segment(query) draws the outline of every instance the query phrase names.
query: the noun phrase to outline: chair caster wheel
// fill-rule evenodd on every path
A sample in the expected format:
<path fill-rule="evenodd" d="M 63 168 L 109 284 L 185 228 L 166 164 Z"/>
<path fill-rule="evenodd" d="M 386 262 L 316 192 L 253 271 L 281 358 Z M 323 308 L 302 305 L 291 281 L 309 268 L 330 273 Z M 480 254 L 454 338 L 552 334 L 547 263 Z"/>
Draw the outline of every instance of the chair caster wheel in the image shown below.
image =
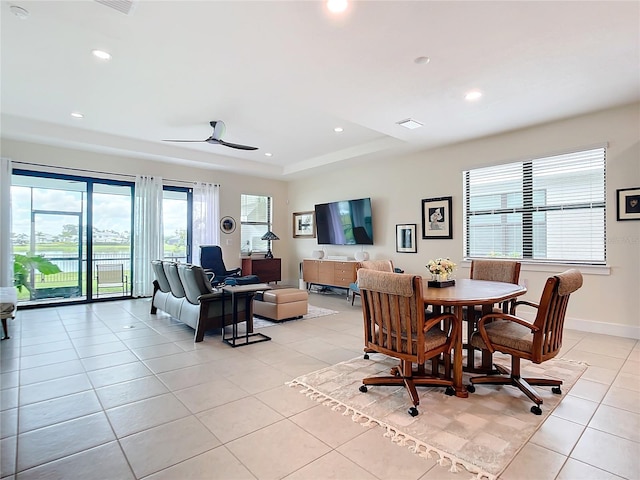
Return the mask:
<path fill-rule="evenodd" d="M 540 407 L 536 405 L 535 405 L 530 408 L 531 413 L 532 413 L 536 415 L 541 415 L 542 413 L 542 411 Z"/>
<path fill-rule="evenodd" d="M 559 387 L 554 387 L 553 386 L 552 391 L 554 394 L 558 394 L 558 395 L 562 394 L 561 388 Z"/>
<path fill-rule="evenodd" d="M 368 389 L 366 385 L 362 385 L 359 387 L 359 391 L 363 393 L 365 393 L 369 390 Z"/>
<path fill-rule="evenodd" d="M 411 407 L 410 409 L 409 407 L 408 413 L 413 417 L 417 416 L 419 413 L 416 407 Z"/>
<path fill-rule="evenodd" d="M 364 359 L 368 360 L 370 358 L 368 354 L 365 353 L 364 355 Z"/>
<path fill-rule="evenodd" d="M 455 389 L 451 386 L 447 386 L 445 392 L 446 395 L 451 396 L 455 395 Z"/>
<path fill-rule="evenodd" d="M 470 393 L 474 393 L 476 390 L 475 386 L 473 384 L 469 384 L 467 387 L 467 391 Z"/>

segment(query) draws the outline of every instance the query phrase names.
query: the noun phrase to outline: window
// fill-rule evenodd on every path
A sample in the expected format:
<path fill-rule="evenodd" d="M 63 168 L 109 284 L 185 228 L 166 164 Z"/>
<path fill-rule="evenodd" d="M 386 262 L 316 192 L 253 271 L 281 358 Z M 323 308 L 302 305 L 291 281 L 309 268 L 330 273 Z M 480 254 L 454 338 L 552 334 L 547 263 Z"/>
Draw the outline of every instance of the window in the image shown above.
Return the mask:
<path fill-rule="evenodd" d="M 267 241 L 260 238 L 267 232 L 271 230 L 272 214 L 272 197 L 264 196 L 241 194 L 241 251 L 244 255 L 250 252 L 267 252 L 268 248 Z"/>
<path fill-rule="evenodd" d="M 172 261 L 187 262 L 192 261 L 189 253 L 191 242 L 191 190 L 186 188 L 163 186 L 163 219 L 164 241 L 164 259 Z"/>
<path fill-rule="evenodd" d="M 606 260 L 605 237 L 605 161 L 606 151 L 604 147 L 590 150 L 465 171 L 464 176 L 464 240 L 465 258 L 517 258 L 533 261 L 590 264 L 604 264 Z"/>

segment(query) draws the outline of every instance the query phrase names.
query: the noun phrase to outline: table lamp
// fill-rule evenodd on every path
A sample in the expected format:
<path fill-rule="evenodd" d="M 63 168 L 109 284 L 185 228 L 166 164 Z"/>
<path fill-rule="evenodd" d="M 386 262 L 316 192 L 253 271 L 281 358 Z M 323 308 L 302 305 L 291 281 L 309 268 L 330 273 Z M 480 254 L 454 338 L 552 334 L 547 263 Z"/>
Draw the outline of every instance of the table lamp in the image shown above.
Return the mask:
<path fill-rule="evenodd" d="M 268 244 L 268 250 L 266 254 L 265 253 L 265 258 L 273 258 L 273 255 L 271 251 L 271 241 L 274 240 L 279 240 L 279 237 L 276 235 L 271 231 L 267 231 L 261 238 L 263 240 L 267 240 Z"/>

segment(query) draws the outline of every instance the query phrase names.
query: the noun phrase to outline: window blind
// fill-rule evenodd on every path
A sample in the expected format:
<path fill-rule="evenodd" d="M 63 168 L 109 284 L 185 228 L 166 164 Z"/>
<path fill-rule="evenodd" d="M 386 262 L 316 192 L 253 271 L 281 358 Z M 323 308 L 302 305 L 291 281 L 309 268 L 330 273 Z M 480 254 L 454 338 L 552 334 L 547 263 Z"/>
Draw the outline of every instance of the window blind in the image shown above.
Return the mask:
<path fill-rule="evenodd" d="M 266 232 L 271 230 L 271 206 L 272 198 L 267 196 L 241 194 L 241 251 L 244 255 L 250 252 L 267 252 L 268 246 L 268 241 L 260 239 Z"/>
<path fill-rule="evenodd" d="M 606 218 L 605 191 L 605 169 L 606 149 L 602 147 L 593 149 L 500 165 L 463 171 L 464 191 L 464 245 L 466 258 L 516 258 L 535 261 L 592 264 L 604 264 L 606 260 L 605 222 Z"/>

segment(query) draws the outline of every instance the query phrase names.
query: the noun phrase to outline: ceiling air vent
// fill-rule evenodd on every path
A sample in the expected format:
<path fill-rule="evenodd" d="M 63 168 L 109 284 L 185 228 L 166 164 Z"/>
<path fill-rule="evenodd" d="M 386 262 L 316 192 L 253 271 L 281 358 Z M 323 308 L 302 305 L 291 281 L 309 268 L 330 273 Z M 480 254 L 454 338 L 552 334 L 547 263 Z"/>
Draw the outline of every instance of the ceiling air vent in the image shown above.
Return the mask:
<path fill-rule="evenodd" d="M 114 9 L 129 16 L 136 2 L 135 0 L 93 0 L 98 3 Z"/>

